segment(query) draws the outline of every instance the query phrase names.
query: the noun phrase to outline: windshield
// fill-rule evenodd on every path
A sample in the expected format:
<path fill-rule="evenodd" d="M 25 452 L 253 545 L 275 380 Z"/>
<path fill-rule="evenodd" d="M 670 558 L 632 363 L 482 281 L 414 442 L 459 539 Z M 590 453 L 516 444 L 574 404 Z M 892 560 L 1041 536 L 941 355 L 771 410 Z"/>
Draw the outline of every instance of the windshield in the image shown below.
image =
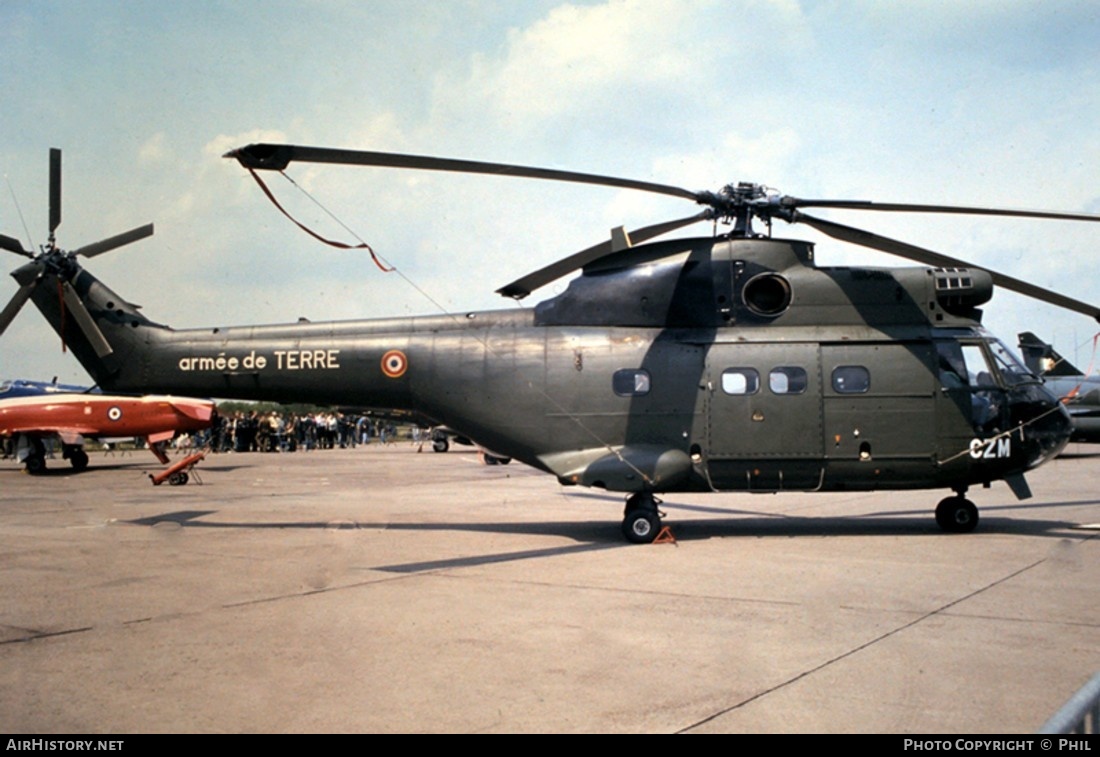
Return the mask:
<path fill-rule="evenodd" d="M 1041 383 L 1039 379 L 1026 368 L 1023 364 L 1009 349 L 1005 344 L 998 340 L 992 339 L 986 342 L 996 362 L 996 366 L 1007 385 L 1012 386 L 1028 383 Z"/>

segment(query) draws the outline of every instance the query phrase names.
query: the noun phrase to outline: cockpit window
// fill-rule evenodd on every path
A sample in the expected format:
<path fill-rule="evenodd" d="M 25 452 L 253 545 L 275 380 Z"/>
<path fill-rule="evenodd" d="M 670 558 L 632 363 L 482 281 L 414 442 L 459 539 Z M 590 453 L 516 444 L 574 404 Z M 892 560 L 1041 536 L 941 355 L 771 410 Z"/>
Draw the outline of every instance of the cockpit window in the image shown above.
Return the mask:
<path fill-rule="evenodd" d="M 1007 385 L 1012 386 L 1027 383 L 1038 383 L 1039 379 L 1026 368 L 1004 344 L 998 340 L 988 340 L 987 344 L 993 356 L 997 367 Z"/>
<path fill-rule="evenodd" d="M 957 386 L 952 375 L 953 371 L 964 378 L 963 384 L 978 390 L 1000 387 L 1009 387 L 1029 383 L 1039 383 L 1039 379 L 1026 368 L 1003 343 L 995 339 L 987 339 L 984 344 L 943 342 L 936 345 L 939 353 L 941 380 L 946 388 Z"/>
<path fill-rule="evenodd" d="M 981 344 L 962 344 L 962 351 L 965 358 L 965 365 L 968 375 L 968 383 L 971 388 L 993 388 L 998 386 Z"/>
<path fill-rule="evenodd" d="M 948 389 L 959 389 L 968 386 L 968 374 L 966 362 L 961 347 L 957 341 L 936 341 L 939 375 L 942 386 Z"/>

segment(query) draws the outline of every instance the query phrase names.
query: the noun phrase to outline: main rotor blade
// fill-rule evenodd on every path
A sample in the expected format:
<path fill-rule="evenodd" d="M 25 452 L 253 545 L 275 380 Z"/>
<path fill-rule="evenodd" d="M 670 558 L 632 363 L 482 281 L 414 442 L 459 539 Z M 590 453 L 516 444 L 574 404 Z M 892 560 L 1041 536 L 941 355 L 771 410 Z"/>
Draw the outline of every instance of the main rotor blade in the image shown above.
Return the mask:
<path fill-rule="evenodd" d="M 1100 308 L 995 271 L 986 267 L 974 264 L 870 232 L 817 218 L 798 212 L 792 220 L 807 224 L 833 238 L 900 256 L 929 266 L 947 268 L 957 267 L 966 268 L 977 268 L 989 272 L 995 285 L 1093 318 L 1100 322 Z"/>
<path fill-rule="evenodd" d="M 51 148 L 49 154 L 49 230 L 52 235 L 61 222 L 61 150 L 57 148 Z"/>
<path fill-rule="evenodd" d="M 35 280 L 30 283 L 22 286 L 15 294 L 0 314 L 0 335 L 2 335 L 6 329 L 14 319 L 33 292 L 38 282 Z"/>
<path fill-rule="evenodd" d="M 1051 211 L 929 204 L 887 203 L 869 201 L 809 200 L 792 197 L 783 197 L 780 201 L 780 206 L 796 208 L 815 207 L 875 211 L 973 215 L 1070 220 L 1100 222 L 1100 214 L 1055 212 Z"/>
<path fill-rule="evenodd" d="M 73 254 L 79 255 L 90 258 L 153 235 L 155 226 L 151 223 L 144 226 L 135 228 L 121 234 L 78 248 Z"/>
<path fill-rule="evenodd" d="M 697 201 L 697 193 L 675 186 L 600 175 L 536 167 L 393 153 L 272 144 L 252 144 L 226 153 L 223 157 L 234 158 L 247 168 L 255 169 L 282 170 L 292 161 L 373 166 L 522 177 L 626 188 L 680 197 Z"/>
<path fill-rule="evenodd" d="M 113 349 L 110 345 L 73 287 L 68 281 L 63 281 L 63 298 L 66 307 L 75 319 L 86 337 L 94 349 L 98 357 L 102 358 L 113 353 Z"/>
<path fill-rule="evenodd" d="M 542 286 L 583 267 L 613 252 L 613 240 L 608 240 L 550 264 L 519 279 L 497 290 L 503 296 L 521 299 Z M 629 237 L 633 242 L 640 243 L 699 221 L 711 219 L 712 215 L 709 209 L 688 217 L 640 228 L 629 232 Z"/>

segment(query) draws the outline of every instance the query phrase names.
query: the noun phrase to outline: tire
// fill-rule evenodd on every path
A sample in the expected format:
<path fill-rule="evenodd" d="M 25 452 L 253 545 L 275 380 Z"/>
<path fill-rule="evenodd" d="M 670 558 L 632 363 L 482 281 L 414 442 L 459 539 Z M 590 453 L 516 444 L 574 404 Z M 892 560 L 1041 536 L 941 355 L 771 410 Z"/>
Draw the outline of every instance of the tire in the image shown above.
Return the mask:
<path fill-rule="evenodd" d="M 656 510 L 644 508 L 636 508 L 627 514 L 622 523 L 622 532 L 627 541 L 637 544 L 648 544 L 653 542 L 660 531 L 661 523 L 660 518 Z"/>
<path fill-rule="evenodd" d="M 69 456 L 70 464 L 75 471 L 82 471 L 86 469 L 89 462 L 89 458 L 86 451 L 78 448 L 72 451 Z"/>
<path fill-rule="evenodd" d="M 169 475 L 168 479 L 168 483 L 173 486 L 178 486 L 186 484 L 188 482 L 189 478 L 188 474 L 184 471 L 177 471 Z"/>
<path fill-rule="evenodd" d="M 942 530 L 949 533 L 967 533 L 972 531 L 977 527 L 979 519 L 978 510 L 973 503 L 961 496 L 947 498 L 941 501 L 935 510 L 935 520 Z"/>
<path fill-rule="evenodd" d="M 46 465 L 44 456 L 36 454 L 33 454 L 24 459 L 25 470 L 32 475 L 38 475 L 44 473 L 46 470 Z"/>
<path fill-rule="evenodd" d="M 437 453 L 444 453 L 448 451 L 449 447 L 449 441 L 445 438 L 440 439 L 435 439 L 432 443 L 433 451 Z"/>

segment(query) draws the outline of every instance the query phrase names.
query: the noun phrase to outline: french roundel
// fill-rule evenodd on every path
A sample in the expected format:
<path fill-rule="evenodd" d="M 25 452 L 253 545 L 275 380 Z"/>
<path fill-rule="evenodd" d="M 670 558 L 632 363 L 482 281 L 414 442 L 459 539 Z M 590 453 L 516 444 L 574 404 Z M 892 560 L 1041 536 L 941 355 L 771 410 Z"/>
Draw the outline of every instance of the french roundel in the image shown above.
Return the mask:
<path fill-rule="evenodd" d="M 397 378 L 403 375 L 406 371 L 408 367 L 408 360 L 405 354 L 399 350 L 391 350 L 384 354 L 382 358 L 381 365 L 382 370 L 385 375 L 391 378 Z"/>
<path fill-rule="evenodd" d="M 122 411 L 120 407 L 116 406 L 113 406 L 108 409 L 107 416 L 109 420 L 113 421 L 117 421 L 121 419 L 122 415 Z"/>

